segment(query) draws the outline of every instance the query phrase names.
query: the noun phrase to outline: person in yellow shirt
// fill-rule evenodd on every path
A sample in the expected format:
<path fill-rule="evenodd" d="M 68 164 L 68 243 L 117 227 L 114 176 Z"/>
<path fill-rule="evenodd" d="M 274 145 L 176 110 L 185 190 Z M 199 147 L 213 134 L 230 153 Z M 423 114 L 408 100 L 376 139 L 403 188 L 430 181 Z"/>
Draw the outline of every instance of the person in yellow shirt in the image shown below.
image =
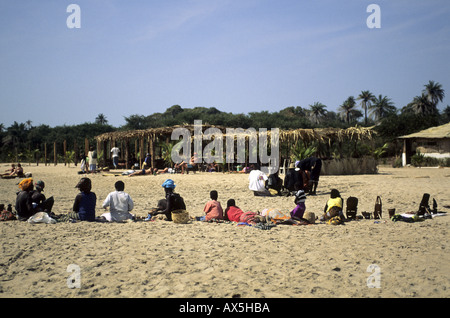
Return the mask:
<path fill-rule="evenodd" d="M 321 217 L 320 219 L 321 221 L 325 221 L 337 216 L 339 216 L 343 219 L 344 219 L 343 210 L 343 200 L 338 190 L 336 189 L 332 189 L 331 192 L 330 197 L 327 202 L 324 209 L 324 213 Z"/>

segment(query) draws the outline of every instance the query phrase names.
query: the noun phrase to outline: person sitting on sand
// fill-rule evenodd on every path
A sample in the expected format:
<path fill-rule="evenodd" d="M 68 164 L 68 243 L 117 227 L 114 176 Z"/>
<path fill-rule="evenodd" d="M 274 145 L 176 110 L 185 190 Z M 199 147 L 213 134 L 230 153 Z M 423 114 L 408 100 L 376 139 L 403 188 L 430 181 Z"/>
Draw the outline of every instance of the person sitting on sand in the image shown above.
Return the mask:
<path fill-rule="evenodd" d="M 211 200 L 207 202 L 204 208 L 204 212 L 207 214 L 203 217 L 203 220 L 208 221 L 213 219 L 217 219 L 219 220 L 223 219 L 223 210 L 221 204 L 217 201 L 218 197 L 218 193 L 215 189 L 210 192 L 210 196 Z"/>
<path fill-rule="evenodd" d="M 17 215 L 18 220 L 25 221 L 30 217 L 35 214 L 36 211 L 33 208 L 31 197 L 32 192 L 34 187 L 32 178 L 26 178 L 21 181 L 18 185 L 20 190 L 17 194 L 16 202 L 15 204 L 15 208 Z"/>
<path fill-rule="evenodd" d="M 5 173 L 2 174 L 2 176 L 8 176 L 13 173 L 14 173 L 14 172 L 16 168 L 15 164 L 13 162 L 11 165 L 11 168 L 5 170 Z"/>
<path fill-rule="evenodd" d="M 23 168 L 19 162 L 17 165 L 18 166 L 13 169 L 13 167 L 10 169 L 11 171 L 8 176 L 13 177 L 24 177 Z"/>
<path fill-rule="evenodd" d="M 225 211 L 226 218 L 227 220 L 240 223 L 241 222 L 253 225 L 260 222 L 261 220 L 260 216 L 255 212 L 247 211 L 249 212 L 244 212 L 238 207 L 237 207 L 234 199 L 229 199 L 227 202 L 227 207 Z"/>
<path fill-rule="evenodd" d="M 189 164 L 187 164 L 187 173 L 189 173 L 189 169 L 193 170 L 195 174 L 196 170 L 198 170 L 197 163 L 199 161 L 198 159 L 198 155 L 195 151 L 193 155 L 190 159 Z"/>
<path fill-rule="evenodd" d="M 86 166 L 86 157 L 84 153 L 83 152 L 80 156 L 80 171 L 77 173 L 81 174 L 85 174 L 87 169 Z"/>
<path fill-rule="evenodd" d="M 325 206 L 324 210 L 324 214 L 320 217 L 320 221 L 325 221 L 329 220 L 334 217 L 339 216 L 343 219 L 344 219 L 344 215 L 342 210 L 343 208 L 343 200 L 338 190 L 336 189 L 332 189 L 330 195 L 330 197 Z"/>
<path fill-rule="evenodd" d="M 172 179 L 166 179 L 162 185 L 165 191 L 165 201 L 159 200 L 157 208 L 150 212 L 146 220 L 150 220 L 153 216 L 161 214 L 165 215 L 168 221 L 172 221 L 172 217 L 171 212 L 177 210 L 185 210 L 186 206 L 182 197 L 177 193 L 173 192 L 176 186 Z"/>
<path fill-rule="evenodd" d="M 152 166 L 151 163 L 151 157 L 150 153 L 146 153 L 146 157 L 145 157 L 141 168 L 143 169 L 148 168 Z"/>
<path fill-rule="evenodd" d="M 114 186 L 115 186 L 115 191 L 109 193 L 102 205 L 105 210 L 109 207 L 111 212 L 103 213 L 101 216 L 109 222 L 120 222 L 125 221 L 134 217 L 130 212 L 134 208 L 134 204 L 129 194 L 124 191 L 125 185 L 123 181 L 117 181 Z"/>
<path fill-rule="evenodd" d="M 85 176 L 83 179 L 82 177 L 75 187 L 79 189 L 80 193 L 76 197 L 73 206 L 73 210 L 77 215 L 79 220 L 84 221 L 95 221 L 96 194 L 93 192 L 91 192 L 92 186 L 91 180 Z"/>
<path fill-rule="evenodd" d="M 177 173 L 181 168 L 181 174 L 185 174 L 184 173 L 187 167 L 187 163 L 185 161 L 181 161 L 180 163 L 174 165 L 174 169 Z"/>
<path fill-rule="evenodd" d="M 31 198 L 34 208 L 37 212 L 41 212 L 41 211 L 49 213 L 51 211 L 54 204 L 54 200 L 53 196 L 52 196 L 47 199 L 43 193 L 45 185 L 44 181 L 40 180 L 35 183 L 35 189 L 31 194 Z"/>
<path fill-rule="evenodd" d="M 207 172 L 216 172 L 218 168 L 218 164 L 214 162 L 207 164 Z"/>
<path fill-rule="evenodd" d="M 298 181 L 295 185 L 295 191 L 296 189 L 294 202 L 296 206 L 290 213 L 292 218 L 296 220 L 299 220 L 303 218 L 303 215 L 306 209 L 305 202 L 306 198 L 306 194 L 305 193 L 302 189 L 302 183 Z"/>
<path fill-rule="evenodd" d="M 277 195 L 280 195 L 280 193 L 283 188 L 283 181 L 279 176 L 278 171 L 274 173 L 269 175 L 267 182 L 267 185 L 270 192 L 270 189 L 275 190 Z"/>
<path fill-rule="evenodd" d="M 249 175 L 249 189 L 252 190 L 255 196 L 271 196 L 271 195 L 269 191 L 265 186 L 265 182 L 269 179 L 268 178 L 262 171 L 258 170 L 252 170 Z"/>

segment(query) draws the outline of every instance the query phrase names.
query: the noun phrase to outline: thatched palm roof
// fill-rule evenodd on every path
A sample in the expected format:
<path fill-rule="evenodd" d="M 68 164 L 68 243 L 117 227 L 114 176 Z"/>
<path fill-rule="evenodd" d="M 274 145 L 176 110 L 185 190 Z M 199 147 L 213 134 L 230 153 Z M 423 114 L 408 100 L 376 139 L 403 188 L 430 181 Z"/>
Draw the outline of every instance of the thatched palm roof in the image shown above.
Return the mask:
<path fill-rule="evenodd" d="M 443 125 L 429 128 L 412 134 L 399 137 L 397 138 L 402 139 L 411 139 L 418 138 L 431 139 L 435 139 L 450 138 L 450 123 L 448 123 Z"/>
<path fill-rule="evenodd" d="M 329 142 L 332 140 L 342 141 L 347 140 L 354 140 L 371 139 L 376 132 L 370 127 L 351 127 L 346 129 L 332 128 L 301 129 L 279 130 L 279 138 L 280 142 L 289 140 L 290 141 L 302 140 L 306 142 L 317 140 L 321 142 Z M 175 128 L 184 128 L 189 130 L 192 137 L 194 134 L 194 125 L 178 125 L 170 127 L 153 128 L 142 130 L 118 131 L 105 133 L 95 137 L 98 142 L 114 140 L 137 138 L 153 138 L 163 136 L 170 136 Z M 227 128 L 219 126 L 205 124 L 200 125 L 204 136 L 207 128 L 218 128 L 222 133 L 223 137 L 227 137 Z M 244 130 L 243 134 L 249 137 L 249 131 Z M 267 130 L 269 137 L 272 131 Z M 258 134 L 258 129 L 254 131 Z"/>

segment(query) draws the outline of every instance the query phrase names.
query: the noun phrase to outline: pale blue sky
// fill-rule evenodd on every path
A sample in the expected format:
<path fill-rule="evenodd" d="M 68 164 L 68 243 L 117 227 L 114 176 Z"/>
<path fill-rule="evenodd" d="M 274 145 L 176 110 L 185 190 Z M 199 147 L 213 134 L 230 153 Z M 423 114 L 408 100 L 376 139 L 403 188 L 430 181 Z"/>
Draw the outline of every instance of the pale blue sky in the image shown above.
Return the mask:
<path fill-rule="evenodd" d="M 53 126 L 93 122 L 99 113 L 103 113 L 112 125 L 118 127 L 125 124 L 124 116 L 153 114 L 176 104 L 184 108 L 213 107 L 232 113 L 245 113 L 265 110 L 278 111 L 289 106 L 307 106 L 320 101 L 334 112 L 348 96 L 356 96 L 363 90 L 388 96 L 398 109 L 410 102 L 430 79 L 439 82 L 446 92 L 446 99 L 438 105 L 440 110 L 450 103 L 450 0 L 395 0 L 385 1 L 341 0 L 175 0 L 141 1 L 76 0 L 62 1 L 0 0 L 0 104 L 2 115 L 0 122 L 7 127 L 13 123 L 31 120 L 33 125 L 46 124 Z M 73 2 L 81 7 L 81 29 L 68 29 L 66 7 Z M 373 2 L 381 7 L 381 29 L 368 29 L 366 7 Z"/>

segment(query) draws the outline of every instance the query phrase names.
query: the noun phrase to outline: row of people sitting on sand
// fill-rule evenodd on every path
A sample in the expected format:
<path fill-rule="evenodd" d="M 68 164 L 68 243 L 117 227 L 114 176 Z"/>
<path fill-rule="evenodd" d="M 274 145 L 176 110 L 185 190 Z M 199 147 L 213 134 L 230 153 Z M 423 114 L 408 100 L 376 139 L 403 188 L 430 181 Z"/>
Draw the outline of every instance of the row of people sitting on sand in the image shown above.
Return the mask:
<path fill-rule="evenodd" d="M 45 185 L 44 181 L 39 181 L 34 184 L 32 178 L 26 178 L 19 183 L 20 192 L 18 192 L 15 206 L 17 218 L 23 221 L 27 220 L 37 212 L 45 212 L 55 219 L 62 221 L 70 220 L 112 222 L 121 222 L 136 219 L 131 212 L 135 206 L 129 194 L 125 192 L 125 185 L 123 181 L 116 181 L 115 186 L 115 191 L 109 193 L 101 207 L 111 210 L 96 218 L 95 212 L 97 199 L 96 193 L 92 192 L 92 181 L 86 177 L 81 179 L 76 186 L 80 192 L 76 195 L 73 205 L 72 211 L 67 214 L 56 215 L 51 211 L 54 204 L 53 196 L 47 199 L 43 193 Z M 234 199 L 229 199 L 224 212 L 218 199 L 218 193 L 214 190 L 210 192 L 210 200 L 205 204 L 203 221 L 224 220 L 254 224 L 265 220 L 269 218 L 287 221 L 294 223 L 299 222 L 314 223 L 315 218 L 313 213 L 307 213 L 305 204 L 306 196 L 299 183 L 297 183 L 294 199 L 295 206 L 289 213 L 283 213 L 276 209 L 266 209 L 260 212 L 244 212 L 237 206 Z M 187 210 L 184 200 L 179 194 L 174 192 L 175 186 L 173 180 L 167 178 L 162 185 L 165 192 L 165 198 L 158 201 L 157 207 L 152 209 L 145 220 L 147 221 L 158 215 L 164 215 L 168 221 L 172 221 L 172 212 L 176 210 Z M 320 217 L 320 221 L 325 221 L 338 216 L 344 218 L 342 211 L 343 202 L 337 190 L 333 189 L 325 207 L 324 214 Z"/>
<path fill-rule="evenodd" d="M 40 181 L 33 183 L 33 178 L 26 178 L 20 182 L 15 205 L 17 219 L 25 221 L 38 212 L 45 212 L 55 219 L 70 220 L 112 222 L 121 222 L 135 218 L 131 212 L 135 206 L 129 194 L 124 191 L 125 185 L 123 181 L 117 181 L 115 184 L 115 191 L 109 193 L 101 206 L 106 209 L 109 208 L 111 211 L 103 213 L 100 217 L 96 217 L 95 213 L 97 198 L 96 194 L 92 190 L 92 183 L 89 178 L 85 177 L 80 179 L 76 186 L 80 191 L 76 196 L 73 205 L 72 211 L 66 214 L 55 215 L 52 210 L 54 203 L 53 196 L 47 199 L 42 192 L 45 186 L 44 181 Z M 170 221 L 171 219 L 171 211 L 179 209 L 186 209 L 183 198 L 172 191 L 176 186 L 170 178 L 164 182 L 162 186 L 165 190 L 165 204 L 160 200 L 157 209 L 151 211 L 155 214 L 165 214 Z"/>
<path fill-rule="evenodd" d="M 25 221 L 38 212 L 45 212 L 55 219 L 67 220 L 68 219 L 84 221 L 120 222 L 135 219 L 131 212 L 135 206 L 129 194 L 125 192 L 125 185 L 123 181 L 117 181 L 114 186 L 116 191 L 109 193 L 101 207 L 111 210 L 96 218 L 95 212 L 97 197 L 92 190 L 92 181 L 86 177 L 81 179 L 76 186 L 80 192 L 76 195 L 71 212 L 66 215 L 56 215 L 51 211 L 54 204 L 53 197 L 46 198 L 44 194 L 45 183 L 41 180 L 34 183 L 32 178 L 26 178 L 20 182 L 15 205 L 17 219 Z M 237 222 L 255 223 L 268 216 L 269 209 L 264 210 L 260 213 L 254 212 L 244 212 L 236 206 L 234 199 L 227 200 L 227 207 L 224 212 L 219 202 L 217 191 L 213 190 L 210 194 L 210 199 L 204 207 L 205 216 L 201 219 L 205 221 L 216 220 L 227 220 Z M 162 185 L 165 192 L 165 198 L 158 201 L 157 207 L 152 209 L 145 220 L 151 220 L 154 216 L 162 214 L 170 221 L 172 220 L 172 211 L 187 209 L 184 200 L 179 194 L 174 192 L 175 184 L 172 179 L 166 179 Z M 294 221 L 305 221 L 304 215 L 306 210 L 305 200 L 306 196 L 299 183 L 297 183 L 294 201 L 295 207 L 289 214 L 289 218 Z M 323 215 L 319 220 L 326 220 L 338 215 L 343 217 L 342 210 L 343 203 L 337 190 L 332 190 L 330 199 L 327 203 Z"/>

